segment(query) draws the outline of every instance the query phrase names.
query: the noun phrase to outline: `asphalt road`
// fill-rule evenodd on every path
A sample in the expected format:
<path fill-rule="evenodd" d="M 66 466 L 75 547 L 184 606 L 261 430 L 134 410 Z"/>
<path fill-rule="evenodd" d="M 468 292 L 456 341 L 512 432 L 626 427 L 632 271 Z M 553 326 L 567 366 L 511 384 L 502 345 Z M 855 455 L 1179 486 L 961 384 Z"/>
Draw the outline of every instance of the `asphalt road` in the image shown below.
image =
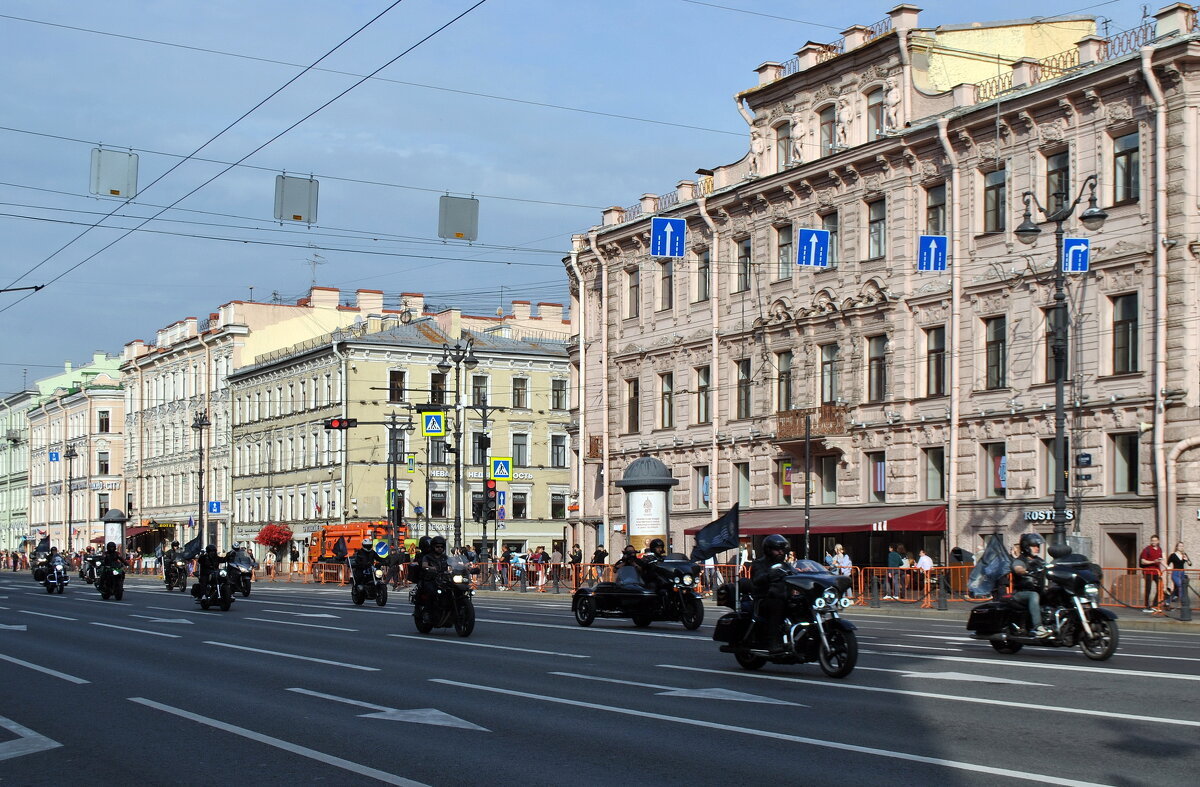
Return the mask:
<path fill-rule="evenodd" d="M 465 640 L 448 628 L 423 637 L 414 630 L 406 593 L 394 593 L 385 608 L 352 606 L 348 589 L 260 583 L 228 613 L 201 611 L 189 594 L 168 593 L 149 578 L 130 578 L 123 602 L 102 601 L 95 590 L 75 579 L 64 595 L 48 595 L 25 573 L 3 573 L 0 584 L 0 783 L 191 784 L 374 783 L 448 785 L 631 784 L 1018 784 L 1193 784 L 1200 764 L 1200 635 L 1123 630 L 1120 652 L 1107 663 L 1090 662 L 1077 650 L 1029 648 L 1007 657 L 965 637 L 961 623 L 864 610 L 847 616 L 860 626 L 860 666 L 845 680 L 828 679 L 815 664 L 743 671 L 710 640 L 716 608 L 696 633 L 665 622 L 640 630 L 622 620 L 600 620 L 588 629 L 574 624 L 567 596 L 479 594 L 477 631 Z"/>

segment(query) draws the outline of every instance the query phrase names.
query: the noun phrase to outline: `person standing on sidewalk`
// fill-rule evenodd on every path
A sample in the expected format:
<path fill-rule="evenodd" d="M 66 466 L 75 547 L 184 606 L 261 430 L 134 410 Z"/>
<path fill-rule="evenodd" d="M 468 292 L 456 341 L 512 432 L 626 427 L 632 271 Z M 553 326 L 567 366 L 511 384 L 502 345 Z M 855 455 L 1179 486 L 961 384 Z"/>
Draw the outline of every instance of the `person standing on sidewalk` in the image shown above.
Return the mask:
<path fill-rule="evenodd" d="M 1159 544 L 1159 536 L 1156 534 L 1150 537 L 1150 543 L 1140 552 L 1139 564 L 1143 573 L 1144 583 L 1144 612 L 1151 613 L 1155 611 L 1162 588 L 1163 553 Z M 1151 601 L 1151 590 L 1152 584 L 1154 588 L 1153 605 Z"/>
<path fill-rule="evenodd" d="M 1167 559 L 1168 566 L 1171 571 L 1170 577 L 1171 581 L 1171 592 L 1165 601 L 1164 608 L 1169 611 L 1171 602 L 1180 600 L 1185 576 L 1185 567 L 1191 566 L 1192 562 L 1184 549 L 1184 542 L 1178 542 L 1175 549 Z"/>
<path fill-rule="evenodd" d="M 884 590 L 883 600 L 899 600 L 901 596 L 901 568 L 903 564 L 903 559 L 896 544 L 888 544 L 887 564 L 888 568 L 886 584 Z"/>

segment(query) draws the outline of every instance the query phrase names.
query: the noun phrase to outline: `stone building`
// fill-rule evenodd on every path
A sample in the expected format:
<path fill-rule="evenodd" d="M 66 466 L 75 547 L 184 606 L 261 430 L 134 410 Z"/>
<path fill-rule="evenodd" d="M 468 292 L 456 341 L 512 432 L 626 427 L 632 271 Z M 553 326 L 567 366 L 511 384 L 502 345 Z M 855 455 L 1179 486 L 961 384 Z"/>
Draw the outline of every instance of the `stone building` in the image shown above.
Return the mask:
<path fill-rule="evenodd" d="M 834 44 L 807 43 L 792 60 L 759 65 L 757 84 L 735 97 L 749 128 L 749 152 L 733 164 L 698 171 L 671 191 L 603 212 L 602 224 L 576 237 L 567 265 L 578 329 L 571 355 L 579 398 L 574 418 L 581 508 L 573 524 L 600 524 L 608 534 L 624 525 L 623 499 L 610 486 L 634 458 L 651 453 L 673 469 L 672 536 L 677 540 L 739 502 L 744 535 L 803 532 L 805 492 L 810 492 L 815 549 L 843 540 L 857 564 L 881 564 L 891 541 L 944 558 L 949 547 L 979 548 L 981 534 L 1049 530 L 1056 469 L 1052 342 L 1056 227 L 1034 206 L 1042 237 L 1031 247 L 1018 241 L 1028 193 L 1051 212 L 1082 197 L 1064 234 L 1090 242 L 1090 271 L 1068 274 L 1067 472 L 1071 522 L 1104 565 L 1130 565 L 1151 533 L 1200 547 L 1189 513 L 1200 504 L 1198 416 L 1197 205 L 1200 85 L 1192 68 L 1200 43 L 1192 7 L 1176 3 L 1143 27 L 1102 39 L 1091 16 L 937 27 L 921 26 L 918 8 L 900 4 L 878 25 L 850 27 Z M 688 228 L 683 258 L 655 256 L 651 216 L 683 218 Z M 921 235 L 948 236 L 948 269 L 922 270 Z M 1109 217 L 1098 231 L 1080 225 L 1094 177 L 1096 203 Z M 805 453 L 805 419 L 810 425 L 811 454 Z"/>
<path fill-rule="evenodd" d="M 22 390 L 0 399 L 0 549 L 8 550 L 19 549 L 29 538 L 28 504 L 30 499 L 28 482 L 29 438 L 27 411 L 35 400 L 36 390 Z"/>

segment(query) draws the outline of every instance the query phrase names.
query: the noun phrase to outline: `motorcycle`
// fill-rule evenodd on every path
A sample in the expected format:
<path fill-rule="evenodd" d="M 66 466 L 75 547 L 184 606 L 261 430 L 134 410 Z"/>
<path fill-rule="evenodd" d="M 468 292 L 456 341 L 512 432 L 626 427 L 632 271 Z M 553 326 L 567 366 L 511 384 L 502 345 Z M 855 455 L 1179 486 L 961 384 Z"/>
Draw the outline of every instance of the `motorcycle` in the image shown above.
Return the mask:
<path fill-rule="evenodd" d="M 187 561 L 180 558 L 176 558 L 173 560 L 168 561 L 164 568 L 164 581 L 166 589 L 169 592 L 177 588 L 182 592 L 186 592 L 188 571 Z"/>
<path fill-rule="evenodd" d="M 647 584 L 634 565 L 623 565 L 616 571 L 616 581 L 598 583 L 594 588 L 580 587 L 572 597 L 572 610 L 579 625 L 590 626 L 597 617 L 612 618 L 631 618 L 636 627 L 645 627 L 654 621 L 680 621 L 686 630 L 694 630 L 702 624 L 704 615 L 702 595 L 695 590 L 699 566 L 681 554 L 672 553 L 659 560 L 644 559 L 642 570 L 652 582 Z"/>
<path fill-rule="evenodd" d="M 257 566 L 257 562 L 243 550 L 239 549 L 229 556 L 227 572 L 230 584 L 235 592 L 241 592 L 243 597 L 248 597 L 251 592 L 253 571 Z"/>
<path fill-rule="evenodd" d="M 84 556 L 81 562 L 80 573 L 80 578 L 90 585 L 94 585 L 97 580 L 102 560 L 101 555 L 92 554 Z"/>
<path fill-rule="evenodd" d="M 758 600 L 749 591 L 740 594 L 740 610 L 731 583 L 717 588 L 717 604 L 733 609 L 718 619 L 712 639 L 723 643 L 720 652 L 733 653 L 740 667 L 756 671 L 767 663 L 784 664 L 817 662 L 828 677 L 843 678 L 852 673 L 857 660 L 858 648 L 855 624 L 840 617 L 840 611 L 852 604 L 847 595 L 851 585 L 850 577 L 830 573 L 824 566 L 809 560 L 798 560 L 793 565 L 779 564 L 773 567 L 781 572 L 786 595 L 783 628 L 783 652 L 773 652 L 768 649 L 770 634 L 766 622 L 757 615 Z M 741 580 L 746 591 L 753 590 L 748 580 Z"/>
<path fill-rule="evenodd" d="M 205 582 L 193 585 L 192 593 L 202 609 L 207 611 L 214 603 L 224 612 L 229 610 L 234 600 L 234 588 L 230 581 L 229 571 L 225 567 L 211 571 L 208 575 Z"/>
<path fill-rule="evenodd" d="M 47 593 L 57 593 L 62 594 L 66 586 L 69 582 L 69 578 L 65 561 L 60 557 L 47 564 L 44 570 L 44 578 L 43 583 L 46 589 Z"/>
<path fill-rule="evenodd" d="M 105 566 L 101 565 L 98 570 L 98 575 L 96 586 L 100 593 L 102 599 L 106 600 L 112 597 L 119 601 L 123 598 L 123 585 L 125 577 L 124 569 L 118 565 Z"/>
<path fill-rule="evenodd" d="M 410 601 L 413 605 L 415 626 L 420 633 L 428 634 L 435 628 L 446 628 L 452 626 L 460 637 L 467 637 L 473 632 L 475 621 L 475 612 L 472 600 L 474 593 L 470 586 L 470 575 L 479 569 L 472 569 L 463 557 L 455 555 L 448 558 L 447 570 L 439 573 L 433 580 L 431 590 L 424 581 L 420 583 L 410 592 Z"/>
<path fill-rule="evenodd" d="M 350 569 L 353 580 L 351 586 L 351 595 L 353 603 L 360 606 L 368 599 L 373 599 L 380 608 L 386 604 L 388 591 L 385 570 L 377 564 L 359 572 L 351 562 Z"/>
<path fill-rule="evenodd" d="M 1099 606 L 1100 570 L 1081 555 L 1072 555 L 1064 560 L 1048 564 L 1046 572 L 1047 585 L 1040 598 L 1043 625 L 1052 633 L 1047 637 L 1038 637 L 1030 630 L 1028 608 L 1024 603 L 1008 596 L 981 604 L 972 609 L 967 626 L 973 638 L 988 641 L 998 653 L 1015 654 L 1025 645 L 1049 647 L 1079 647 L 1089 659 L 1100 661 L 1108 659 L 1116 652 L 1119 636 L 1116 614 Z"/>

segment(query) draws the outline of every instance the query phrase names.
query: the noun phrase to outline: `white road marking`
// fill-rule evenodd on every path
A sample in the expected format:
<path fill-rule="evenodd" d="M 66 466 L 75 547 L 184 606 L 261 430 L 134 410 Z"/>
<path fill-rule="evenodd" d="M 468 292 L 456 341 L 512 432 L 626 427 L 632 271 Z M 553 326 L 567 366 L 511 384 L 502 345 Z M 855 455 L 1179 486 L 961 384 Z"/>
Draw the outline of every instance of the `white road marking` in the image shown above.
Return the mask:
<path fill-rule="evenodd" d="M 37 612 L 26 610 L 18 610 L 20 613 L 69 621 L 77 621 L 77 618 L 47 613 Z"/>
<path fill-rule="evenodd" d="M 924 650 L 930 650 L 952 652 L 963 652 L 963 648 L 957 648 L 943 647 L 931 645 L 909 645 L 887 642 L 872 643 L 878 647 L 887 647 L 904 648 Z M 900 656 L 905 654 L 896 654 Z"/>
<path fill-rule="evenodd" d="M 1140 677 L 1194 681 L 1200 681 L 1200 675 L 1190 675 L 1132 670 L 1112 669 L 1074 665 L 1058 664 L 1037 664 L 1026 661 L 1005 659 L 983 659 L 964 656 L 960 657 L 952 656 L 925 655 L 862 650 L 859 653 L 906 658 L 919 658 L 923 659 L 1009 667 L 1020 667 L 1034 669 L 1056 670 L 1103 674 L 1107 676 Z"/>
<path fill-rule="evenodd" d="M 380 671 L 379 668 L 365 666 L 306 656 L 243 646 L 213 641 L 204 641 L 205 644 L 263 654 L 336 666 L 363 671 Z"/>
<path fill-rule="evenodd" d="M 479 622 L 494 623 L 498 624 L 572 630 L 599 632 L 637 636 L 644 636 L 683 639 L 707 643 L 711 641 L 706 638 L 683 635 L 609 628 L 582 627 L 577 625 L 554 624 L 490 619 L 479 619 Z"/>
<path fill-rule="evenodd" d="M 128 606 L 133 605 L 129 602 L 127 602 L 112 600 L 107 600 L 100 598 L 85 598 L 81 600 L 93 603 L 98 603 L 106 605 L 121 605 Z"/>
<path fill-rule="evenodd" d="M 261 743 L 334 767 L 390 784 L 406 787 L 427 787 L 421 783 L 393 774 L 388 773 L 332 755 L 313 750 L 310 746 L 295 744 L 250 730 L 232 725 L 207 717 L 140 697 L 127 698 L 133 702 Z"/>
<path fill-rule="evenodd" d="M 770 680 L 811 685 L 827 688 L 872 692 L 941 700 L 1015 708 L 1024 711 L 1034 710 L 1137 721 L 1177 726 L 1200 727 L 1200 721 L 1195 721 L 1058 706 L 1040 705 L 1029 703 L 941 694 L 911 690 L 894 689 L 854 684 L 778 676 L 716 670 L 678 665 L 661 664 L 656 666 L 663 668 L 698 672 L 755 679 Z"/>
<path fill-rule="evenodd" d="M 192 625 L 192 621 L 185 619 L 177 619 L 163 618 L 151 616 L 135 614 L 129 615 L 132 617 L 150 620 L 151 622 L 174 623 Z"/>
<path fill-rule="evenodd" d="M 0 630 L 19 631 L 27 631 L 27 626 L 23 624 L 15 625 L 0 624 Z"/>
<path fill-rule="evenodd" d="M 91 622 L 91 625 L 101 626 L 127 632 L 133 632 L 163 637 L 174 638 L 180 638 L 180 635 L 171 634 L 167 633 L 140 629 L 117 625 L 98 622 Z"/>
<path fill-rule="evenodd" d="M 166 611 L 170 612 L 188 614 L 200 615 L 211 618 L 212 617 L 208 612 L 197 610 L 187 610 L 150 606 L 146 609 Z"/>
<path fill-rule="evenodd" d="M 976 641 L 969 637 L 945 635 L 911 634 L 905 634 L 906 637 L 933 639 L 951 643 L 958 642 L 969 642 Z"/>
<path fill-rule="evenodd" d="M 809 738 L 782 733 L 724 724 L 707 720 L 673 716 L 548 696 L 541 694 L 513 695 L 509 690 L 440 679 L 430 679 L 435 683 L 523 698 L 531 700 L 573 706 L 677 724 L 700 727 L 710 731 L 724 731 L 796 743 L 844 752 L 848 751 L 882 757 L 945 767 L 975 773 L 983 773 L 1017 779 L 1078 787 L 1091 783 L 1005 768 L 995 768 L 976 763 L 962 762 L 821 739 Z"/>
<path fill-rule="evenodd" d="M 5 717 L 0 716 L 0 726 L 18 736 L 16 740 L 6 741 L 0 745 L 0 760 L 6 760 L 26 755 L 61 747 L 61 744 Z"/>
<path fill-rule="evenodd" d="M 488 729 L 433 708 L 404 710 L 386 707 L 334 695 L 325 694 L 302 688 L 289 688 L 288 691 L 352 705 L 377 711 L 378 712 L 358 715 L 362 718 L 377 718 L 381 719 L 490 732 Z"/>
<path fill-rule="evenodd" d="M 263 622 L 279 625 L 287 625 L 348 632 L 357 632 L 358 629 L 322 625 L 290 621 L 285 621 L 261 618 L 248 617 L 243 619 L 250 621 Z"/>
<path fill-rule="evenodd" d="M 703 698 L 769 704 L 787 705 L 801 707 L 812 707 L 807 705 L 720 688 L 690 689 L 595 676 L 563 672 L 552 672 L 548 674 L 587 680 L 611 683 L 628 686 L 635 686 L 660 690 L 656 695 L 692 698 Z"/>
<path fill-rule="evenodd" d="M 1051 684 L 1038 683 L 1022 680 L 955 672 L 931 673 L 907 670 L 892 669 L 872 667 L 856 666 L 856 670 L 863 670 L 899 674 L 903 677 L 988 683 L 993 684 L 1014 684 L 1023 686 L 1052 687 Z"/>
<path fill-rule="evenodd" d="M 340 616 L 323 613 L 302 613 L 283 610 L 278 610 L 270 609 L 265 611 L 277 614 L 281 614 L 312 618 L 319 618 L 338 619 Z"/>
<path fill-rule="evenodd" d="M 90 681 L 44 667 L 43 666 L 20 660 L 0 653 L 0 660 L 11 663 L 76 684 L 88 684 Z"/>
<path fill-rule="evenodd" d="M 560 652 L 537 650 L 521 647 L 513 647 L 466 641 L 459 639 L 438 638 L 425 636 L 394 634 L 387 635 L 396 638 L 411 639 L 426 642 L 435 642 L 513 651 L 542 655 L 559 656 L 573 658 L 591 658 L 591 656 Z"/>

